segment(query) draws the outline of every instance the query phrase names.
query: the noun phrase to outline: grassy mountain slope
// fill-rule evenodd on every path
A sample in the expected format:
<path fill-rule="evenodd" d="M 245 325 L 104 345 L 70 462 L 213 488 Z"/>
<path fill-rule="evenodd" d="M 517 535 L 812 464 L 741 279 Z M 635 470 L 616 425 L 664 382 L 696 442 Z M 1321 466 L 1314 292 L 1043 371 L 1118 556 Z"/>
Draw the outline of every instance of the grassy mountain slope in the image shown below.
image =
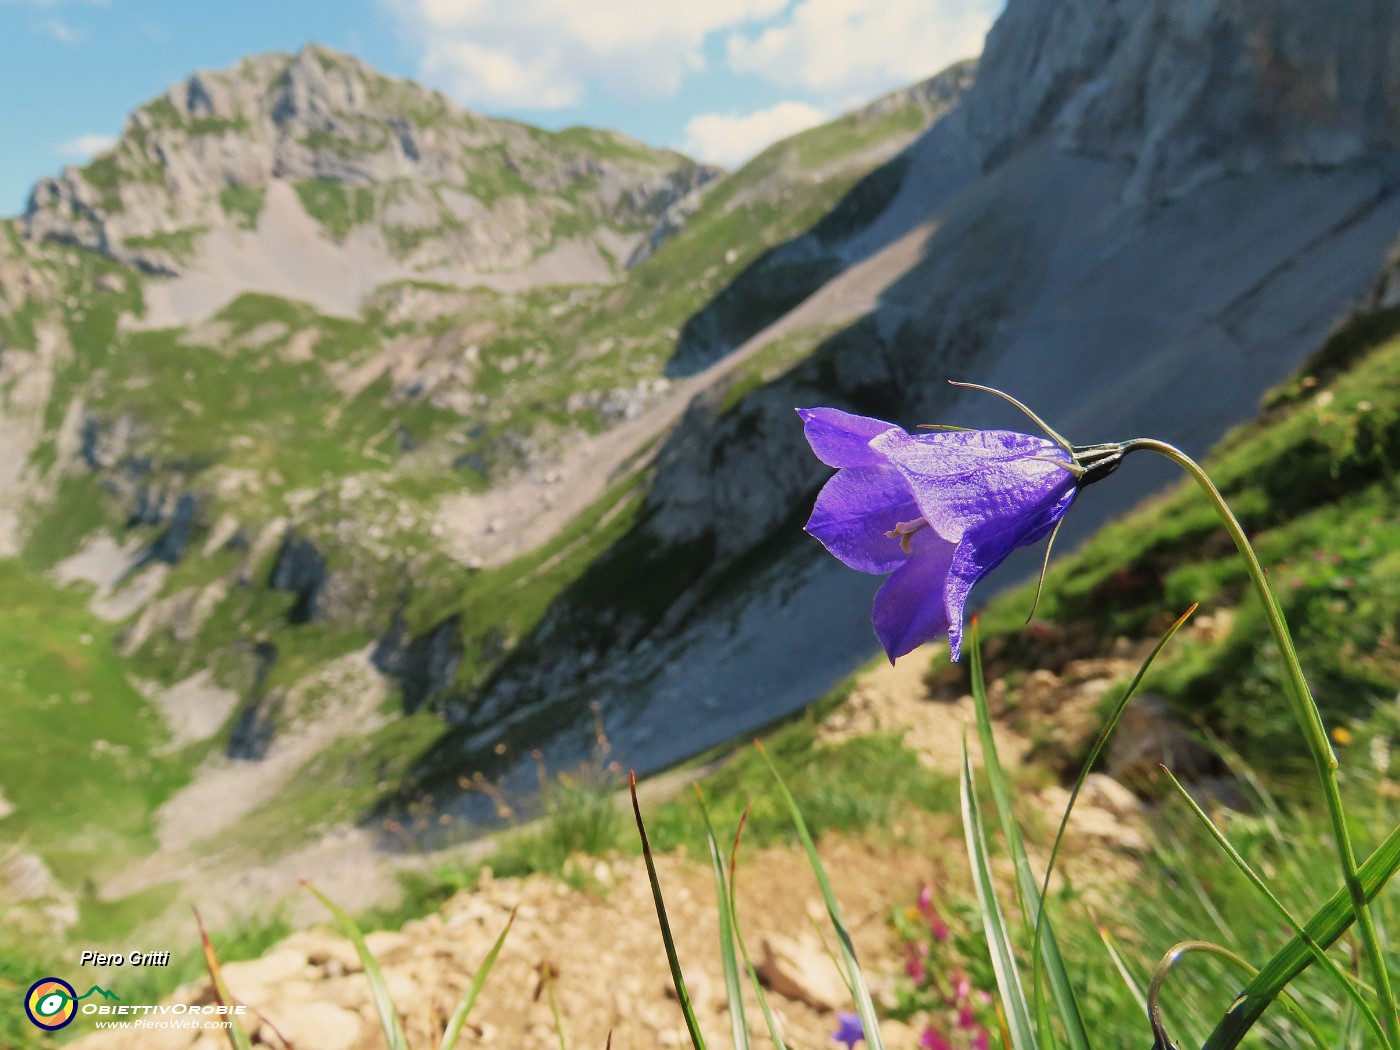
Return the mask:
<path fill-rule="evenodd" d="M 1394 508 L 1400 496 L 1400 312 L 1391 307 L 1359 314 L 1332 336 L 1293 378 L 1269 393 L 1259 418 L 1230 432 L 1203 463 L 1252 537 L 1290 626 L 1312 688 L 1330 724 L 1346 725 L 1393 701 L 1400 676 L 1400 644 L 1394 612 L 1400 605 L 1400 564 Z M 1225 611 L 1232 625 L 1221 641 L 1182 642 L 1169 650 L 1149 686 L 1187 719 L 1213 729 L 1255 760 L 1300 753 L 1281 682 L 1282 670 L 1240 559 L 1196 484 L 1185 481 L 1103 529 L 1071 556 L 1052 566 L 1034 625 L 1019 630 L 1031 597 L 1027 588 L 998 599 L 987 611 L 986 623 L 1003 641 L 993 645 L 993 667 L 1031 669 L 1104 649 L 1118 635 L 1137 636 L 1160 629 L 1192 602 L 1201 602 L 1203 616 Z"/>

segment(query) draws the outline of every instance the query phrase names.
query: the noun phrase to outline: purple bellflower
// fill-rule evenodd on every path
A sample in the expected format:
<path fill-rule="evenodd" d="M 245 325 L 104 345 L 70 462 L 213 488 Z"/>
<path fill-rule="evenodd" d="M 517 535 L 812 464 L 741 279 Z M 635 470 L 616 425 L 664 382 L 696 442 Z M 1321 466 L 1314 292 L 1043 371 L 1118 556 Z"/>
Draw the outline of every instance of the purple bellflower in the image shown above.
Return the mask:
<path fill-rule="evenodd" d="M 891 661 L 946 632 L 953 661 L 960 658 L 965 608 L 972 587 L 1017 548 L 1034 544 L 1055 529 L 1083 486 L 1110 474 L 1122 460 L 1122 445 L 1070 446 L 1062 441 L 1007 431 L 941 431 L 912 435 L 891 423 L 830 408 L 798 409 L 810 445 L 819 459 L 838 470 L 819 494 L 806 529 L 845 565 L 868 574 L 890 574 L 875 596 L 872 619 L 875 632 Z"/>
<path fill-rule="evenodd" d="M 864 1040 L 865 1036 L 862 1023 L 858 1014 L 845 1012 L 837 1013 L 838 1029 L 832 1036 L 832 1041 L 844 1044 L 848 1050 L 853 1050 L 856 1043 Z"/>

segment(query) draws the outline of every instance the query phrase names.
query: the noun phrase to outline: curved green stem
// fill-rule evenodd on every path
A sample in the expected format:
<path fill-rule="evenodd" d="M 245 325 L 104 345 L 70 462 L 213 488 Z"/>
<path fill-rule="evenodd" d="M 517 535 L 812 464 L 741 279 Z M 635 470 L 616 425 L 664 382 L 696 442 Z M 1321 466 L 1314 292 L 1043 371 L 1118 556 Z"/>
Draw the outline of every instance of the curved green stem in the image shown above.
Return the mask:
<path fill-rule="evenodd" d="M 1242 527 L 1221 494 L 1202 467 L 1174 446 L 1152 439 L 1137 439 L 1124 443 L 1124 451 L 1153 451 L 1177 464 L 1199 484 L 1211 500 L 1244 561 L 1252 583 L 1265 608 L 1267 620 L 1287 670 L 1288 693 L 1315 764 L 1322 787 L 1340 857 L 1343 877 L 1381 1000 L 1381 1019 L 1393 1041 L 1397 1016 L 1393 989 L 1384 963 L 1379 938 L 1358 874 L 1355 852 L 1347 826 L 1337 775 L 1338 763 L 1316 703 L 1305 678 L 1283 614 L 1274 597 L 1264 571 Z"/>
<path fill-rule="evenodd" d="M 1170 1040 L 1161 1015 L 1160 1000 L 1162 989 L 1168 973 L 1185 954 L 1192 952 L 1203 952 L 1223 958 L 1254 977 L 1259 971 L 1236 953 L 1220 945 L 1204 941 L 1193 940 L 1181 942 L 1169 949 L 1157 967 L 1149 989 L 1148 1000 L 1149 1021 L 1154 1035 L 1153 1050 L 1178 1050 L 1177 1044 Z M 1326 1050 L 1328 1044 L 1309 1015 L 1284 991 L 1279 998 L 1288 1012 L 1307 1033 L 1318 1050 Z"/>

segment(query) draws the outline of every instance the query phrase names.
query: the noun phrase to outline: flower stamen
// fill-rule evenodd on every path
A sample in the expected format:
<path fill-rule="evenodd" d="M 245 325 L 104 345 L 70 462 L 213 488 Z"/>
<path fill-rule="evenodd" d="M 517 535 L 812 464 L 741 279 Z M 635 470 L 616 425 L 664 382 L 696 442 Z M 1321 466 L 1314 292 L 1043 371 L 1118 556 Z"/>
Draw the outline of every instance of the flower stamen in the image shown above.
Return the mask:
<path fill-rule="evenodd" d="M 884 534 L 887 538 L 899 540 L 902 551 L 906 554 L 912 553 L 910 543 L 913 535 L 929 525 L 925 518 L 921 517 L 910 521 L 897 522 L 893 530 L 889 531 Z"/>

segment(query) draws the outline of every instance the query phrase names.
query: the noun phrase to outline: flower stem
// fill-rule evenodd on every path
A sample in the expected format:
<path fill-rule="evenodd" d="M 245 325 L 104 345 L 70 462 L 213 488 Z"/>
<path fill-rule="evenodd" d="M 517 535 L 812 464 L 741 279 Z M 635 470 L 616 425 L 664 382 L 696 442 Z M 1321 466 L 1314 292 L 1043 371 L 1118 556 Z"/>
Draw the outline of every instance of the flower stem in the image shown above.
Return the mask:
<path fill-rule="evenodd" d="M 1321 782 L 1338 849 L 1344 879 L 1382 1002 L 1381 1020 L 1393 1040 L 1397 1016 L 1394 994 L 1382 954 L 1379 937 L 1358 875 L 1354 848 L 1349 834 L 1337 776 L 1338 763 L 1315 700 L 1305 678 L 1285 620 L 1255 552 L 1239 522 L 1208 475 L 1200 465 L 1174 446 L 1152 439 L 1137 439 L 1124 443 L 1125 452 L 1142 450 L 1155 452 L 1174 462 L 1195 480 L 1208 495 L 1245 562 L 1250 579 L 1265 608 L 1268 623 L 1287 670 L 1288 694 L 1312 756 Z"/>

